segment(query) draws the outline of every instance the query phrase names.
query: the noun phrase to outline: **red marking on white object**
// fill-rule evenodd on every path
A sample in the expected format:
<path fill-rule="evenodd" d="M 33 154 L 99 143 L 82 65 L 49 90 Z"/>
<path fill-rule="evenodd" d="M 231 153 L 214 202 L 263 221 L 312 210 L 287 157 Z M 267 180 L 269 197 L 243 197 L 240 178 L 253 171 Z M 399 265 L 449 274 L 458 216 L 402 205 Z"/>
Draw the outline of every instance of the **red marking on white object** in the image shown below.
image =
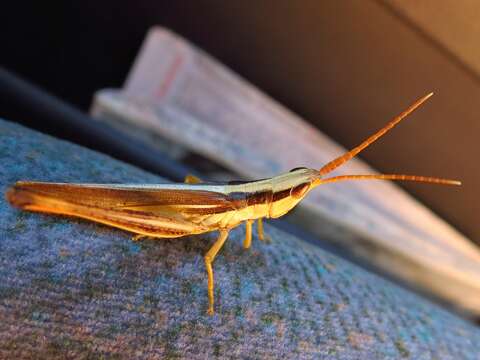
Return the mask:
<path fill-rule="evenodd" d="M 183 61 L 183 59 L 181 55 L 177 55 L 171 64 L 169 69 L 165 77 L 163 82 L 160 85 L 157 93 L 157 97 L 159 100 L 163 98 L 168 91 L 171 85 L 172 84 L 176 74 L 178 71 Z"/>

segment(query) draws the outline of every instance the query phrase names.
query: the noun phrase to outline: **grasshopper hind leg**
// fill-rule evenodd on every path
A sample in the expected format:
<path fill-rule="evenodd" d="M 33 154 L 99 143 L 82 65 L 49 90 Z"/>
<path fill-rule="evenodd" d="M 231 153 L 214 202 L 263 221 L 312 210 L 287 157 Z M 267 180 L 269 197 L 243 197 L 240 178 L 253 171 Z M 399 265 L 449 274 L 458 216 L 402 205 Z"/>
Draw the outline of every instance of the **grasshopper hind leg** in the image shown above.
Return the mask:
<path fill-rule="evenodd" d="M 149 237 L 148 235 L 140 234 L 136 234 L 132 236 L 131 240 L 135 242 L 136 242 Z"/>
<path fill-rule="evenodd" d="M 223 246 L 225 242 L 228 237 L 229 231 L 225 229 L 221 229 L 219 236 L 213 246 L 209 250 L 206 254 L 204 258 L 207 272 L 208 276 L 208 293 L 209 303 L 208 314 L 213 316 L 214 312 L 214 278 L 212 264 L 216 256 L 219 251 Z"/>

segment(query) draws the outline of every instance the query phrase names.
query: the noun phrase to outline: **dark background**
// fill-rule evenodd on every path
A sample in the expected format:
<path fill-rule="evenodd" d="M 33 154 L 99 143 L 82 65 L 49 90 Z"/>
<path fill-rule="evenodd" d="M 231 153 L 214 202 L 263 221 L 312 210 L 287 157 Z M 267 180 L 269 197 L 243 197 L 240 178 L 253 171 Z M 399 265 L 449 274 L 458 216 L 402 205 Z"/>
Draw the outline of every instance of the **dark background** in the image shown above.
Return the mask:
<path fill-rule="evenodd" d="M 348 148 L 353 147 L 418 97 L 433 90 L 437 93 L 425 106 L 382 141 L 361 156 L 381 172 L 399 172 L 461 179 L 465 184 L 460 188 L 443 187 L 417 184 L 401 184 L 408 190 L 476 242 L 480 241 L 478 187 L 480 176 L 477 166 L 478 143 L 480 124 L 477 118 L 480 97 L 478 73 L 451 49 L 440 42 L 426 29 L 410 19 L 388 1 L 236 1 L 140 1 L 78 1 L 15 3 L 4 4 L 0 20 L 0 52 L 2 65 L 57 96 L 87 111 L 95 90 L 108 87 L 121 87 L 148 29 L 155 24 L 171 29 L 203 49 Z M 0 118 L 33 123 L 36 119 L 27 119 L 21 108 L 3 104 L 0 108 Z M 35 127 L 41 129 L 44 124 L 36 123 Z"/>

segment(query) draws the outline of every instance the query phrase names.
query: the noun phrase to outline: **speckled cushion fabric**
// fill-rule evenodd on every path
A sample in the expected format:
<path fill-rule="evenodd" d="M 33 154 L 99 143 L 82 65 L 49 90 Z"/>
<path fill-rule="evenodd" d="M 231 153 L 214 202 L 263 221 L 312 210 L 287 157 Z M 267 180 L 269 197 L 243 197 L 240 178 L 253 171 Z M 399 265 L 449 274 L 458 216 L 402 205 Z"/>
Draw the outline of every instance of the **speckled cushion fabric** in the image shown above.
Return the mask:
<path fill-rule="evenodd" d="M 129 233 L 85 221 L 18 211 L 2 200 L 0 204 L 0 358 L 5 359 L 97 359 L 230 358 L 253 359 L 261 358 L 312 359 L 479 359 L 480 332 L 476 327 L 421 298 L 346 261 L 271 227 L 265 228 L 273 239 L 273 244 L 260 243 L 255 237 L 251 250 L 241 248 L 245 229 L 237 228 L 232 234 L 214 263 L 216 286 L 216 315 L 207 317 L 207 280 L 202 256 L 215 240 L 216 233 L 169 240 L 146 240 L 134 243 Z M 156 183 L 162 179 L 99 154 L 0 120 L 0 189 L 3 193 L 9 185 L 20 179 L 68 182 Z"/>

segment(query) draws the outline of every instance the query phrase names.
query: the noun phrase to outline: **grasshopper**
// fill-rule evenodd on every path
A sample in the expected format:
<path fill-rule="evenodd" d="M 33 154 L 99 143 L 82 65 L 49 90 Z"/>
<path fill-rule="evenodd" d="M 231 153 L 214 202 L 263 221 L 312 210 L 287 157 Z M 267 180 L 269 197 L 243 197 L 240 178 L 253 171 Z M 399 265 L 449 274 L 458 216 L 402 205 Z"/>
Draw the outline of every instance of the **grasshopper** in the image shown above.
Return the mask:
<path fill-rule="evenodd" d="M 220 232 L 218 238 L 205 255 L 204 259 L 208 277 L 208 314 L 214 314 L 214 276 L 212 263 L 227 239 L 230 230 L 242 223 L 246 223 L 246 233 L 243 245 L 248 250 L 252 240 L 252 223 L 258 219 L 258 238 L 265 240 L 262 218 L 278 218 L 291 210 L 313 189 L 319 185 L 346 180 L 361 180 L 374 179 L 415 181 L 451 185 L 460 185 L 460 181 L 421 176 L 393 174 L 349 175 L 326 177 L 324 176 L 348 161 L 386 133 L 434 94 L 430 93 L 416 101 L 406 110 L 391 120 L 388 124 L 350 151 L 328 163 L 319 170 L 302 167 L 268 179 L 246 182 L 216 183 L 202 183 L 199 179 L 189 176 L 183 184 L 84 184 L 19 181 L 7 191 L 6 198 L 14 206 L 26 210 L 79 217 L 129 231 L 137 235 L 132 240 L 138 240 L 144 237 L 171 238 L 214 231 Z"/>

